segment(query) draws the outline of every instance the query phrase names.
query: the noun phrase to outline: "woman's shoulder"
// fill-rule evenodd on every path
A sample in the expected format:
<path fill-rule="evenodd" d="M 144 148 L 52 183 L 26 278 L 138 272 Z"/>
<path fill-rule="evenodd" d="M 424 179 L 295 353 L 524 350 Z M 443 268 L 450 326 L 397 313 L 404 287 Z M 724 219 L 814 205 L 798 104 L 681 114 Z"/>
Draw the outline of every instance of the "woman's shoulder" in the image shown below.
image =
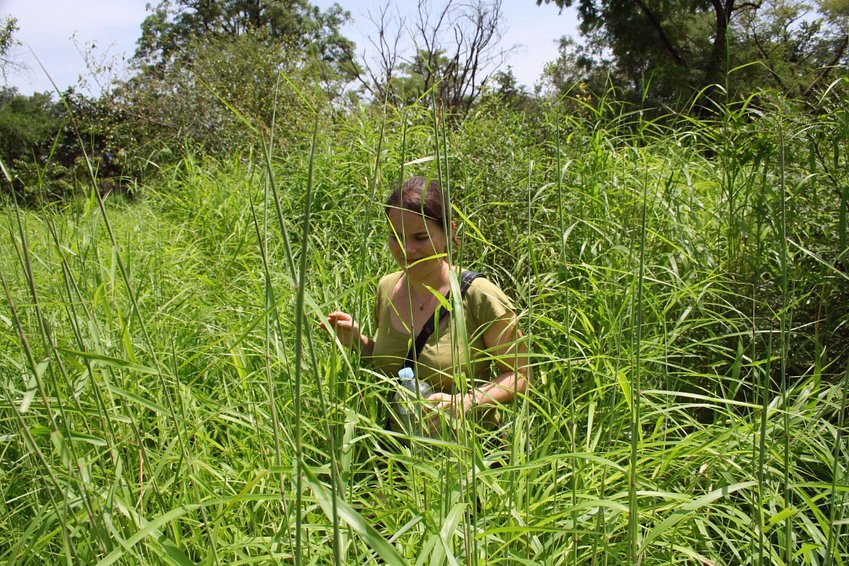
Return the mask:
<path fill-rule="evenodd" d="M 498 284 L 488 277 L 486 273 L 470 270 L 459 270 L 458 268 L 457 273 L 458 279 L 462 280 L 471 278 L 471 283 L 469 283 L 466 292 L 474 295 L 484 293 L 482 294 L 498 293 L 503 294 L 503 292 Z"/>
<path fill-rule="evenodd" d="M 476 310 L 481 311 L 485 318 L 495 317 L 499 318 L 508 312 L 516 312 L 512 301 L 497 283 L 488 278 L 483 274 L 478 274 L 472 282 L 467 291 L 466 296 L 469 306 Z"/>
<path fill-rule="evenodd" d="M 389 273 L 384 275 L 379 279 L 378 286 L 378 290 L 382 291 L 391 292 L 397 283 L 403 273 L 400 269 L 399 271 Z"/>
<path fill-rule="evenodd" d="M 386 299 L 391 296 L 403 272 L 401 271 L 397 271 L 382 276 L 379 280 L 377 287 L 377 293 L 378 299 Z"/>
<path fill-rule="evenodd" d="M 499 285 L 487 277 L 485 273 L 471 272 L 475 275 L 469 287 L 469 292 L 490 292 L 494 291 L 498 292 L 502 292 Z"/>

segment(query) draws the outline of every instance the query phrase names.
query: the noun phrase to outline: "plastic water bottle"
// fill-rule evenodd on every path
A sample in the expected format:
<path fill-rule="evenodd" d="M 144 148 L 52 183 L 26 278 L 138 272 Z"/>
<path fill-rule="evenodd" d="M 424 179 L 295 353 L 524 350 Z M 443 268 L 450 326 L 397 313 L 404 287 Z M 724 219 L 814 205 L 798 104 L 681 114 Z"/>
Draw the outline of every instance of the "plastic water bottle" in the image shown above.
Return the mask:
<path fill-rule="evenodd" d="M 394 406 L 398 421 L 405 433 L 410 434 L 418 432 L 421 413 L 421 401 L 429 396 L 431 392 L 431 388 L 424 380 L 416 380 L 412 367 L 403 367 L 398 373 L 399 388 L 395 395 Z"/>

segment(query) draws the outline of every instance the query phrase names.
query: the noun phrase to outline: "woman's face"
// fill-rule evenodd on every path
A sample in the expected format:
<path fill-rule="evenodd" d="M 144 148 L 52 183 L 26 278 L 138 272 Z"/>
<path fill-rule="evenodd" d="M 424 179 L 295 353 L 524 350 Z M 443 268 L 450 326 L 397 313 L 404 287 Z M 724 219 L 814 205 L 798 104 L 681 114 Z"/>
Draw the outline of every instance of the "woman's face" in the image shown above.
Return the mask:
<path fill-rule="evenodd" d="M 408 272 L 426 273 L 436 266 L 440 260 L 446 259 L 445 255 L 447 248 L 447 238 L 439 222 L 423 216 L 417 212 L 404 209 L 392 209 L 387 214 L 389 222 L 388 232 L 388 246 L 396 262 Z"/>

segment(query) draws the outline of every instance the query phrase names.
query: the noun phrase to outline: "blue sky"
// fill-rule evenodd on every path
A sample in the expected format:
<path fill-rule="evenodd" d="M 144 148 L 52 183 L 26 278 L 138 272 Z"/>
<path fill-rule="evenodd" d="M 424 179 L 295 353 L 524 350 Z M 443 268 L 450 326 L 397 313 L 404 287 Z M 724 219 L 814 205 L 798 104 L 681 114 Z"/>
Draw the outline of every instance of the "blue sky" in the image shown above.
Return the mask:
<path fill-rule="evenodd" d="M 11 15 L 18 19 L 19 31 L 14 36 L 24 44 L 15 50 L 13 59 L 24 63 L 27 68 L 21 72 L 9 72 L 7 82 L 25 94 L 53 90 L 49 76 L 60 90 L 79 83 L 80 76 L 88 76 L 84 53 L 89 53 L 96 65 L 111 64 L 111 77 L 125 77 L 124 60 L 133 53 L 147 3 L 158 4 L 158 0 L 0 0 L 0 17 Z M 535 0 L 503 0 L 506 32 L 502 41 L 503 48 L 515 47 L 504 68 L 510 64 L 520 83 L 530 88 L 539 77 L 545 63 L 556 58 L 556 40 L 564 34 L 576 35 L 576 20 L 573 12 L 562 12 L 552 5 L 536 6 Z M 384 0 L 347 0 L 338 2 L 351 13 L 354 20 L 343 29 L 344 34 L 357 43 L 359 54 L 368 44 L 368 36 L 374 32 L 374 26 L 369 22 L 368 13 L 383 5 Z M 393 0 L 402 10 L 415 6 L 414 0 Z M 87 91 L 95 96 L 99 91 L 99 86 L 89 78 Z M 325 9 L 334 0 L 313 0 L 314 4 Z M 442 5 L 442 0 L 433 0 L 434 5 Z"/>

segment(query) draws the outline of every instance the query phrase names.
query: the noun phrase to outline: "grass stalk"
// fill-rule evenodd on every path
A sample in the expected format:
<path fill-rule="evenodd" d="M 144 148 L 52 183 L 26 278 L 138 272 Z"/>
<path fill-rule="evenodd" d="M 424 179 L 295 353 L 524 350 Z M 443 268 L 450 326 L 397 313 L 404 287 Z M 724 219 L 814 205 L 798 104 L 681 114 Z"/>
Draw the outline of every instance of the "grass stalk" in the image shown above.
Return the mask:
<path fill-rule="evenodd" d="M 35 364 L 35 352 L 31 347 L 15 310 L 5 282 L 3 284 L 12 309 L 20 340 L 28 362 L 30 371 L 35 379 L 50 426 L 50 437 L 55 449 L 62 453 L 65 467 L 64 473 L 67 479 L 63 491 L 69 493 L 73 486 L 78 491 L 84 508 L 94 531 L 93 539 L 105 551 L 110 550 L 109 538 L 104 534 L 102 525 L 95 514 L 88 489 L 84 482 L 74 481 L 73 472 L 79 472 L 79 463 L 78 452 L 74 438 L 75 434 L 70 430 L 68 414 L 64 403 L 51 403 L 48 397 L 48 388 L 44 381 L 44 374 L 48 376 L 53 392 L 53 399 L 63 399 L 62 391 L 56 373 L 61 372 L 68 384 L 68 377 L 55 345 L 41 305 L 40 295 L 37 293 L 30 250 L 19 209 L 15 205 L 15 214 L 20 242 L 20 246 L 13 240 L 24 274 L 30 294 L 31 305 L 36 317 L 40 337 L 44 349 L 43 364 Z"/>
<path fill-rule="evenodd" d="M 562 163 L 563 151 L 561 144 L 560 115 L 556 108 L 554 113 L 555 137 L 556 177 L 559 253 L 560 265 L 566 285 L 564 297 L 564 312 L 566 321 L 565 348 L 567 391 L 568 407 L 575 407 L 575 377 L 572 364 L 572 339 L 571 334 L 572 326 L 570 322 L 572 317 L 570 305 L 571 295 L 568 285 L 567 256 L 566 242 L 567 236 L 564 213 L 565 201 L 563 184 L 567 166 Z M 571 516 L 573 525 L 578 523 L 578 514 L 576 508 L 578 501 L 578 479 L 581 474 L 580 468 L 582 464 L 582 460 L 576 460 L 575 464 L 579 468 L 573 475 L 570 484 L 570 505 L 573 509 Z M 577 420 L 570 417 L 569 430 L 570 452 L 574 454 L 578 452 L 577 441 Z M 572 534 L 572 563 L 578 563 L 579 536 L 576 528 Z M 555 508 L 558 506 L 555 500 Z M 555 474 L 557 468 L 555 463 Z"/>
<path fill-rule="evenodd" d="M 277 296 L 272 280 L 267 251 L 267 206 L 264 207 L 263 227 L 260 227 L 256 214 L 255 208 L 251 199 L 250 208 L 260 252 L 260 257 L 263 267 L 265 288 L 264 299 L 264 312 L 268 314 L 264 318 L 264 370 L 268 392 L 268 402 L 271 419 L 272 435 L 274 447 L 274 463 L 281 471 L 283 464 L 283 449 L 280 434 L 281 421 L 278 412 L 277 389 L 272 370 L 271 362 L 272 326 L 276 329 L 278 337 L 282 335 L 282 327 L 280 323 Z M 278 474 L 279 489 L 284 518 L 288 517 L 289 513 L 287 507 L 285 491 L 285 477 L 282 471 Z M 290 536 L 289 528 L 284 524 L 284 531 Z M 265 196 L 267 201 L 267 181 Z"/>
<path fill-rule="evenodd" d="M 302 476 L 304 472 L 302 417 L 302 383 L 304 316 L 305 294 L 311 208 L 315 139 L 317 128 L 317 117 L 313 133 L 313 144 L 309 160 L 302 228 L 300 264 L 296 281 L 296 293 L 294 317 L 295 321 L 295 346 L 293 362 L 294 366 L 294 382 L 293 399 L 294 405 L 295 473 L 296 483 L 295 490 L 296 524 L 295 552 L 298 557 L 303 556 L 302 530 L 303 496 Z M 335 505 L 334 507 L 334 533 L 338 528 Z"/>
<path fill-rule="evenodd" d="M 630 437 L 630 453 L 628 479 L 629 521 L 629 556 L 631 564 L 635 566 L 641 562 L 640 552 L 641 548 L 639 533 L 639 503 L 637 495 L 637 484 L 639 460 L 639 448 L 642 437 L 640 403 L 642 395 L 642 351 L 643 329 L 643 289 L 645 277 L 646 248 L 647 244 L 647 208 L 648 184 L 647 179 L 643 179 L 643 184 L 640 224 L 639 257 L 636 295 L 633 304 L 636 320 L 636 338 L 634 346 L 635 363 L 630 385 L 631 394 L 630 399 L 631 420 Z"/>
<path fill-rule="evenodd" d="M 780 381 L 784 435 L 783 442 L 783 491 L 785 508 L 792 508 L 791 498 L 790 475 L 791 458 L 790 441 L 792 434 L 790 426 L 790 415 L 787 409 L 788 401 L 787 363 L 788 350 L 789 286 L 789 270 L 787 252 L 787 194 L 785 178 L 785 159 L 784 132 L 783 127 L 779 126 L 778 138 L 779 148 L 780 220 L 781 309 L 779 322 L 780 342 Z M 783 547 L 785 564 L 791 564 L 793 555 L 793 520 L 791 515 L 784 522 L 784 542 Z"/>
<path fill-rule="evenodd" d="M 842 382 L 842 393 L 837 418 L 831 465 L 832 469 L 832 481 L 829 502 L 828 539 L 826 545 L 826 554 L 824 566 L 831 566 L 838 551 L 837 542 L 840 537 L 845 497 L 843 493 L 838 494 L 838 485 L 841 480 L 845 481 L 847 474 L 845 458 L 841 458 L 841 453 L 847 451 L 842 442 L 845 429 L 845 417 L 846 411 L 849 406 L 849 366 L 844 371 Z M 840 514 L 838 519 L 838 509 Z"/>

